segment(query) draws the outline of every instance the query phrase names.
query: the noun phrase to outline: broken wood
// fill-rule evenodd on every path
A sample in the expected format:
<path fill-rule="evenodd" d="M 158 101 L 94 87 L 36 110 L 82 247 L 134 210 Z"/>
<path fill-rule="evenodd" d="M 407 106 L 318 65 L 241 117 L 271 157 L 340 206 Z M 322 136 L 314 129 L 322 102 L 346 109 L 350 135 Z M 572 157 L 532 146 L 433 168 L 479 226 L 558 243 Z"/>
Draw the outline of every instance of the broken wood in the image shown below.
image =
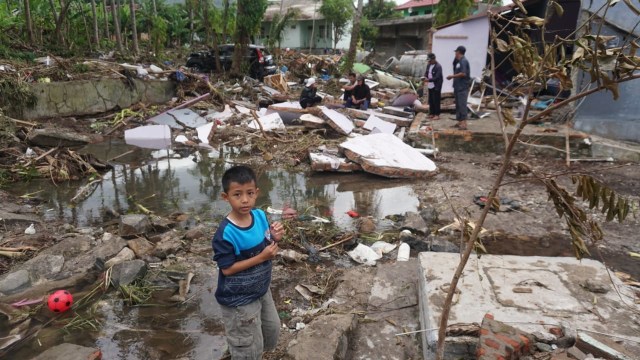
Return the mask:
<path fill-rule="evenodd" d="M 350 235 L 339 241 L 338 242 L 325 246 L 319 249 L 318 250 L 318 251 L 322 251 L 335 247 L 339 245 L 347 242 L 353 239 L 354 237 L 354 235 Z"/>

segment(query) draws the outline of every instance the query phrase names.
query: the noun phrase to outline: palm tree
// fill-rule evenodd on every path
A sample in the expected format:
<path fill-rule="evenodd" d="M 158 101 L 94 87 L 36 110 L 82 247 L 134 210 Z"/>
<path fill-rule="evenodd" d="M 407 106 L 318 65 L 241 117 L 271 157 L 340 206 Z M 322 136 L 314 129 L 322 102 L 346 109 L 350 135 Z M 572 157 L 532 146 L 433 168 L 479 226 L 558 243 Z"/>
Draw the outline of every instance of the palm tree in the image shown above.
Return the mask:
<path fill-rule="evenodd" d="M 138 40 L 137 33 L 136 14 L 135 4 L 135 0 L 130 0 L 129 6 L 130 4 L 131 20 L 132 37 L 133 45 L 133 51 L 136 56 L 139 52 Z"/>
<path fill-rule="evenodd" d="M 114 23 L 114 25 L 116 40 L 118 51 L 122 53 L 124 51 L 121 34 L 120 29 L 120 21 L 119 17 L 118 12 L 116 9 L 116 5 L 115 0 L 111 0 L 111 10 Z"/>

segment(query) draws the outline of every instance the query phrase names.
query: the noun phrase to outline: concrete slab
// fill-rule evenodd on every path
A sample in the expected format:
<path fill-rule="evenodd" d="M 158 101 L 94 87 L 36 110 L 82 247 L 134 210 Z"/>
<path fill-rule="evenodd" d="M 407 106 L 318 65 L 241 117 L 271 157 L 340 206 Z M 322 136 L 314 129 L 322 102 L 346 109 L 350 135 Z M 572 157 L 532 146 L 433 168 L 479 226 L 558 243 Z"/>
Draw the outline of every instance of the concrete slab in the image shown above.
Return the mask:
<path fill-rule="evenodd" d="M 360 171 L 363 169 L 359 164 L 349 161 L 345 158 L 337 156 L 330 154 L 316 153 L 310 152 L 309 154 L 311 166 L 311 170 L 318 172 L 349 172 Z"/>
<path fill-rule="evenodd" d="M 640 320 L 638 313 L 640 306 L 634 304 L 634 293 L 614 276 L 611 281 L 603 264 L 590 259 L 535 257 L 484 255 L 480 258 L 471 258 L 457 288 L 461 291 L 451 311 L 449 323 L 480 323 L 487 312 L 493 314 L 496 320 L 504 322 L 526 332 L 547 331 L 541 324 L 550 325 L 566 324 L 581 330 L 612 334 L 640 341 L 635 324 Z M 459 255 L 446 253 L 420 253 L 419 277 L 420 319 L 422 329 L 437 329 L 446 294 L 446 290 L 459 261 Z M 476 358 L 472 352 L 477 338 L 458 338 L 447 336 L 447 358 Z M 423 347 L 425 359 L 432 358 L 437 340 L 437 330 L 423 333 Z M 590 292 L 582 286 L 587 281 L 601 283 L 609 291 L 603 294 Z M 459 354 L 460 348 L 466 348 L 471 353 Z M 624 301 L 618 297 L 613 285 L 617 287 Z M 635 312 L 628 307 L 635 307 Z"/>
<path fill-rule="evenodd" d="M 435 172 L 436 168 L 435 163 L 410 146 L 391 134 L 378 133 L 354 138 L 339 145 L 344 152 L 347 158 L 361 165 L 365 171 L 378 175 L 393 178 L 406 178 L 427 176 Z"/>
<path fill-rule="evenodd" d="M 185 127 L 190 128 L 195 128 L 207 124 L 207 120 L 195 112 L 189 109 L 178 109 L 176 110 L 172 110 L 149 119 L 149 122 L 160 125 L 168 125 L 170 128 L 183 130 Z"/>
<path fill-rule="evenodd" d="M 383 112 L 370 109 L 366 111 L 362 110 L 346 108 L 342 110 L 350 116 L 355 119 L 359 119 L 366 120 L 372 115 L 374 115 L 380 119 L 388 122 L 393 123 L 400 127 L 406 127 L 410 126 L 413 120 L 412 118 L 401 117 L 393 115 L 383 113 Z"/>
<path fill-rule="evenodd" d="M 326 121 L 321 118 L 311 114 L 303 114 L 299 117 L 303 125 L 307 128 L 315 129 L 324 127 L 326 123 Z"/>
<path fill-rule="evenodd" d="M 380 119 L 374 115 L 371 115 L 365 124 L 364 129 L 371 131 L 377 128 L 380 132 L 385 133 L 393 134 L 395 132 L 396 126 L 395 124 L 385 121 Z"/>
<path fill-rule="evenodd" d="M 329 125 L 337 132 L 343 135 L 349 135 L 353 131 L 354 127 L 353 121 L 344 115 L 334 110 L 323 107 L 319 107 L 324 117 Z"/>
<path fill-rule="evenodd" d="M 285 125 L 283 121 L 278 113 L 272 113 L 267 115 L 259 117 L 260 124 L 255 119 L 250 122 L 248 126 L 253 129 L 261 129 L 261 128 L 265 131 L 271 131 L 281 129 L 285 129 Z M 262 125 L 262 127 L 259 126 Z"/>

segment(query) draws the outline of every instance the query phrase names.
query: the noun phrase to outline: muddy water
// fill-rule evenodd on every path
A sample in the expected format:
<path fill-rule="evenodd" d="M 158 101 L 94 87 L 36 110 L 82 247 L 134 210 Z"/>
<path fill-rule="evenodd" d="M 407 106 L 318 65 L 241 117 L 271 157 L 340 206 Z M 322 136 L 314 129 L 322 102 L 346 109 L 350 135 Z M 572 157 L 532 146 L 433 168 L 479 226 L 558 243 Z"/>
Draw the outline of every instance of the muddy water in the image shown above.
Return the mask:
<path fill-rule="evenodd" d="M 34 181 L 17 185 L 11 190 L 16 194 L 35 193 L 46 201 L 45 220 L 66 222 L 78 226 L 101 226 L 105 221 L 114 220 L 113 213 L 139 212 L 138 204 L 161 216 L 184 211 L 210 225 L 229 211 L 228 205 L 220 199 L 222 174 L 235 163 L 242 163 L 245 158 L 234 149 L 225 148 L 214 150 L 152 150 L 133 147 L 116 140 L 82 149 L 104 161 L 116 158 L 113 170 L 109 171 L 84 200 L 71 205 L 71 201 L 81 184 L 59 184 L 55 186 L 47 181 Z M 195 261 L 198 271 L 190 293 L 191 297 L 186 304 L 166 306 L 167 292 L 159 292 L 152 302 L 162 306 L 142 307 L 128 307 L 114 291 L 96 304 L 93 315 L 101 322 L 97 330 L 76 330 L 66 335 L 62 330 L 49 327 L 40 332 L 39 336 L 18 352 L 13 354 L 15 359 L 28 359 L 47 348 L 63 342 L 69 342 L 101 349 L 105 359 L 220 359 L 226 349 L 219 309 L 214 297 L 216 268 L 205 256 Z M 382 219 L 388 215 L 401 214 L 418 209 L 418 199 L 410 183 L 363 175 L 310 175 L 267 167 L 258 169 L 258 185 L 261 190 L 258 206 L 280 208 L 286 205 L 307 213 L 332 219 L 337 225 L 345 229 L 354 228 L 354 221 L 345 213 L 352 209 L 362 215 Z"/>

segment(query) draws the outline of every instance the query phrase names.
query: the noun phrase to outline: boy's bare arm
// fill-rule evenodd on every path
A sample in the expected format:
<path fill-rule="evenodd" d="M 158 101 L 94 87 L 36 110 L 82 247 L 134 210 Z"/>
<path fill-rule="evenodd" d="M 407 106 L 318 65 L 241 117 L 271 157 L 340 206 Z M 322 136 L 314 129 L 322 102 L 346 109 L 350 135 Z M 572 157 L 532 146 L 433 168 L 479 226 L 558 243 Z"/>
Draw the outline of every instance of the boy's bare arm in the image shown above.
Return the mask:
<path fill-rule="evenodd" d="M 251 258 L 244 260 L 236 262 L 231 266 L 225 269 L 220 269 L 225 276 L 229 276 L 245 270 L 268 260 L 273 259 L 276 255 L 278 251 L 278 246 L 275 242 L 266 247 L 261 253 Z"/>

